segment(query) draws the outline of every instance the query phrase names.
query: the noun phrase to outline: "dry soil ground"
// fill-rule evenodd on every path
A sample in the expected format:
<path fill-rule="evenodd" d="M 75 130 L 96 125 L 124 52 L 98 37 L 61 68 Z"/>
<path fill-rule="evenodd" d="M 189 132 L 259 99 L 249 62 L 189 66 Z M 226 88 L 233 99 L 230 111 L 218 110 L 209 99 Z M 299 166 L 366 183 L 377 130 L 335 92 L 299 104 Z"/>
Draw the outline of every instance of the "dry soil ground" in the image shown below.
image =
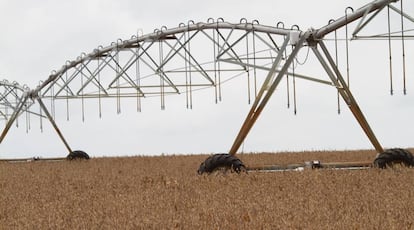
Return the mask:
<path fill-rule="evenodd" d="M 203 155 L 186 156 L 135 157 L 125 158 L 98 158 L 87 161 L 35 162 L 16 163 L 0 162 L 0 229 L 414 229 L 414 169 L 410 168 L 351 170 L 307 170 L 300 172 L 251 172 L 247 174 L 219 174 L 198 176 L 196 172 L 199 165 L 207 156 Z M 246 164 L 272 164 L 299 163 L 310 160 L 333 161 L 359 161 L 372 160 L 376 157 L 373 151 L 346 151 L 342 152 L 318 152 L 258 154 L 242 154 L 237 156 Z"/>

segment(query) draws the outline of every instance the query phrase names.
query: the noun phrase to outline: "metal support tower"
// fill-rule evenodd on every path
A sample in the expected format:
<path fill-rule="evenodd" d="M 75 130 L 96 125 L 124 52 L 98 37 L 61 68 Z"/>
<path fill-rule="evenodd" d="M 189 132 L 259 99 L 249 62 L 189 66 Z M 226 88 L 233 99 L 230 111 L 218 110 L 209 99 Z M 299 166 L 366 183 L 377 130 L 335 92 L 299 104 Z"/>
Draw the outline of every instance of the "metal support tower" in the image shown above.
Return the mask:
<path fill-rule="evenodd" d="M 305 32 L 300 35 L 300 40 L 295 44 L 295 48 L 284 65 L 283 65 L 275 78 L 276 71 L 279 64 L 278 59 L 275 60 L 271 69 L 268 73 L 266 80 L 262 86 L 261 90 L 250 110 L 229 152 L 232 155 L 236 154 L 239 148 L 275 90 L 282 77 L 283 77 L 299 50 L 305 43 L 312 48 L 312 50 L 327 73 L 333 83 L 338 89 L 340 94 L 376 150 L 379 153 L 384 151 L 353 96 L 329 52 L 322 40 L 324 36 L 354 21 L 362 18 L 361 23 L 369 13 L 376 11 L 378 12 L 388 5 L 393 2 L 397 2 L 399 0 L 378 0 L 372 2 L 350 14 L 338 19 L 327 25 L 317 30 Z M 318 44 L 329 63 L 326 62 L 323 56 L 317 49 Z M 274 78 L 269 88 L 268 81 Z"/>
<path fill-rule="evenodd" d="M 31 90 L 0 80 L 0 87 L 5 88 L 4 92 L 0 91 L 0 107 L 0 119 L 4 118 L 6 125 L 0 136 L 0 143 L 2 142 L 15 121 L 24 112 L 48 118 L 69 152 L 73 152 L 50 112 L 53 108 L 49 109 L 44 101 L 79 99 L 83 100 L 91 98 L 99 100 L 99 114 L 101 114 L 101 100 L 105 98 L 116 98 L 117 112 L 120 113 L 120 98 L 137 98 L 137 111 L 141 110 L 140 99 L 155 96 L 160 98 L 161 109 L 165 109 L 165 96 L 173 94 L 186 94 L 187 108 L 192 108 L 192 92 L 206 88 L 213 88 L 216 103 L 221 100 L 221 85 L 239 76 L 246 76 L 249 99 L 251 94 L 256 97 L 229 152 L 232 156 L 236 153 L 284 77 L 294 74 L 288 71 L 301 49 L 306 46 L 310 48 L 329 77 L 329 81 L 319 79 L 296 73 L 295 77 L 336 87 L 339 93 L 378 153 L 384 151 L 356 101 L 324 42 L 325 36 L 355 21 L 360 20 L 352 35 L 354 39 L 363 38 L 357 34 L 364 28 L 387 6 L 408 20 L 414 22 L 413 18 L 400 9 L 391 5 L 399 0 L 376 0 L 336 20 L 331 20 L 329 24 L 320 28 L 301 31 L 297 28 L 288 29 L 272 26 L 259 25 L 258 21 L 248 22 L 245 18 L 238 23 L 229 23 L 220 18 L 216 20 L 210 18 L 206 23 L 189 21 L 171 29 L 164 27 L 157 29 L 152 33 L 140 36 L 133 36 L 125 41 L 120 39 L 105 47 L 100 46 L 89 53 L 83 53 L 75 60 L 66 62 L 60 69 L 52 72 L 46 80 Z M 46 116 L 29 110 L 35 101 Z M 263 83 L 257 92 L 256 81 Z M 288 44 L 293 46 L 292 52 L 287 51 Z M 261 76 L 267 78 L 256 80 Z"/>

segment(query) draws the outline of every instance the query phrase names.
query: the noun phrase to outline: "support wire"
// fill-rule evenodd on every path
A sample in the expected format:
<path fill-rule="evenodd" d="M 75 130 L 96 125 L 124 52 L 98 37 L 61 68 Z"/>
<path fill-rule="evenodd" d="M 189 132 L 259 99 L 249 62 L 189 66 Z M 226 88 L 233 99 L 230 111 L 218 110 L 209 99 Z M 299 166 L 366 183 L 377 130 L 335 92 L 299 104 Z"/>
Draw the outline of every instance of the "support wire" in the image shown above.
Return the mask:
<path fill-rule="evenodd" d="M 39 116 L 40 122 L 39 120 L 40 130 L 42 134 L 43 132 L 43 116 L 42 111 L 43 111 L 41 107 L 39 105 Z M 40 89 L 38 94 L 41 95 L 42 95 L 41 90 L 42 89 Z M 39 84 L 39 85 L 42 84 L 42 80 Z"/>
<path fill-rule="evenodd" d="M 98 87 L 98 108 L 99 118 L 102 118 L 102 109 L 101 94 L 101 87 Z M 100 76 L 100 71 L 99 70 L 97 74 L 99 85 L 101 81 Z M 100 63 L 100 59 L 98 58 L 97 63 L 99 69 Z"/>
<path fill-rule="evenodd" d="M 115 57 L 116 65 L 116 98 L 117 114 L 119 114 L 121 113 L 120 96 L 120 72 L 119 55 L 119 49 L 117 49 L 117 52 Z"/>
<path fill-rule="evenodd" d="M 295 68 L 295 61 L 292 61 L 292 71 L 293 87 L 293 91 L 294 107 L 294 115 L 297 115 L 297 104 L 296 89 L 296 85 Z M 293 53 L 293 49 L 292 47 L 292 51 Z"/>
<path fill-rule="evenodd" d="M 389 71 L 390 89 L 390 95 L 393 95 L 393 79 L 392 62 L 392 51 L 391 34 L 391 22 L 390 15 L 390 7 L 388 4 L 387 9 L 387 15 L 388 39 L 388 43 L 389 61 Z"/>
<path fill-rule="evenodd" d="M 81 92 L 81 102 L 82 122 L 86 121 L 85 120 L 85 110 L 84 93 L 84 82 L 83 78 L 84 78 L 83 74 L 83 70 L 84 66 L 82 62 L 82 66 L 80 72 L 81 78 L 80 76 L 81 80 L 80 78 L 82 88 L 80 94 Z"/>
<path fill-rule="evenodd" d="M 68 122 L 69 120 L 69 88 L 67 87 L 68 89 L 66 91 L 66 118 Z M 65 71 L 65 82 L 68 82 L 68 71 Z"/>
<path fill-rule="evenodd" d="M 337 69 L 338 67 L 338 43 L 337 30 L 334 31 L 334 36 L 335 54 L 335 63 Z M 340 96 L 339 89 L 337 89 L 337 113 L 340 114 L 341 114 Z M 331 19 L 328 24 L 329 24 L 333 22 L 335 20 Z M 337 79 L 337 85 L 339 85 L 339 79 Z"/>
<path fill-rule="evenodd" d="M 163 72 L 163 68 L 161 65 L 162 65 L 163 61 L 163 45 L 162 41 L 159 41 L 159 58 L 160 66 L 161 66 L 159 72 L 160 80 L 160 90 L 161 106 L 161 110 L 165 110 L 165 87 L 164 80 L 162 76 Z"/>
<path fill-rule="evenodd" d="M 249 58 L 249 44 L 248 33 L 246 36 L 246 53 L 247 57 L 246 55 L 247 61 L 247 67 L 245 67 L 247 74 L 247 87 L 248 93 L 247 91 L 248 95 L 247 95 L 248 97 L 248 104 L 251 104 L 251 93 L 250 78 L 250 74 L 249 67 L 250 69 L 249 65 L 250 67 Z"/>
<path fill-rule="evenodd" d="M 256 58 L 256 39 L 255 30 L 253 30 L 253 60 L 254 68 L 253 66 L 254 76 L 254 88 L 255 98 L 257 95 L 257 75 Z"/>
<path fill-rule="evenodd" d="M 138 43 L 136 50 L 136 69 L 136 84 L 138 88 L 137 91 L 137 112 L 141 112 L 142 111 L 141 106 L 141 95 L 139 94 L 139 90 L 138 90 L 140 86 L 141 82 L 140 83 L 141 78 L 140 67 L 140 58 L 138 58 L 139 56 L 139 45 Z M 138 31 L 137 33 L 137 38 L 138 36 Z"/>
<path fill-rule="evenodd" d="M 349 69 L 349 47 L 348 42 L 349 44 L 348 33 L 348 10 L 352 10 L 350 11 L 354 12 L 354 9 L 351 7 L 347 7 L 345 10 L 345 19 L 346 23 L 345 27 L 346 37 L 346 55 L 347 77 L 347 82 L 348 88 L 350 88 Z"/>
<path fill-rule="evenodd" d="M 286 74 L 286 86 L 287 102 L 287 107 L 289 110 L 290 106 L 290 93 L 289 74 Z M 284 30 L 285 26 L 284 23 L 280 21 L 280 22 L 277 23 L 276 27 L 279 28 L 283 28 Z M 289 58 L 287 56 L 287 52 L 285 48 L 284 53 L 284 59 L 285 59 Z M 283 37 L 284 41 L 286 38 L 285 34 Z"/>
<path fill-rule="evenodd" d="M 212 30 L 213 35 L 212 41 L 213 39 L 213 55 L 214 73 L 214 82 L 215 98 L 215 102 L 217 105 L 218 101 L 218 86 L 217 79 L 218 81 L 217 74 L 217 63 L 218 65 L 217 55 L 218 49 L 216 52 L 216 34 L 216 30 Z"/>
<path fill-rule="evenodd" d="M 400 12 L 401 18 L 401 34 L 402 40 L 401 38 L 402 44 L 402 52 L 403 70 L 403 92 L 405 96 L 406 94 L 406 70 L 405 53 L 405 42 L 404 25 L 404 17 L 402 12 L 404 12 L 403 9 L 403 0 L 400 0 L 401 6 L 401 14 Z"/>

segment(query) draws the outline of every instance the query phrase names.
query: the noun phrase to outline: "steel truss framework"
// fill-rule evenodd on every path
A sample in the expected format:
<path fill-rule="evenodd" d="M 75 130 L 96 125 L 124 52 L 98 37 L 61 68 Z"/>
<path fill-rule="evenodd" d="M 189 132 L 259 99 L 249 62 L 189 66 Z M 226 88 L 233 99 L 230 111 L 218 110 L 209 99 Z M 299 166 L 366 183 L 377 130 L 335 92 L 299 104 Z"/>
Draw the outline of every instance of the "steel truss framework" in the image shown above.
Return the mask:
<path fill-rule="evenodd" d="M 10 83 L 8 80 L 1 80 L 0 83 L 0 120 L 8 121 L 14 113 L 18 113 L 20 115 L 25 112 L 36 115 L 41 116 L 41 114 L 30 111 L 30 107 L 32 106 L 33 102 L 29 100 L 29 101 L 26 100 L 23 104 L 23 100 L 27 97 L 27 94 L 30 90 L 27 85 L 21 85 L 15 81 Z"/>
<path fill-rule="evenodd" d="M 299 78 L 335 87 L 359 123 L 373 145 L 378 152 L 383 152 L 383 148 L 375 136 L 348 87 L 347 82 L 337 67 L 336 63 L 324 42 L 325 36 L 355 21 L 359 21 L 352 34 L 352 39 L 411 39 L 411 35 L 404 35 L 404 30 L 397 34 L 393 33 L 365 36 L 358 35 L 385 7 L 399 13 L 403 19 L 414 22 L 414 19 L 404 12 L 402 8 L 391 5 L 399 0 L 376 0 L 354 11 L 351 7 L 344 17 L 331 21 L 323 28 L 301 31 L 297 25 L 286 29 L 282 22 L 274 26 L 260 25 L 257 21 L 249 22 L 244 19 L 235 24 L 226 22 L 222 19 L 210 19 L 205 23 L 195 23 L 191 21 L 171 29 L 164 27 L 150 34 L 133 36 L 127 40 L 119 40 L 106 47 L 99 47 L 89 54 L 83 53 L 75 60 L 66 62 L 59 70 L 53 72 L 47 79 L 32 90 L 14 83 L 0 82 L 0 98 L 0 116 L 7 121 L 0 138 L 1 143 L 12 125 L 22 113 L 39 115 L 48 118 L 61 138 L 70 153 L 72 150 L 60 131 L 53 117 L 55 100 L 79 99 L 84 100 L 90 98 L 99 99 L 99 114 L 101 114 L 101 100 L 105 98 L 116 98 L 117 111 L 120 112 L 120 97 L 136 98 L 137 111 L 141 111 L 141 99 L 156 96 L 160 98 L 161 109 L 165 109 L 165 96 L 172 94 L 185 94 L 187 107 L 192 108 L 192 92 L 199 89 L 213 88 L 216 102 L 221 101 L 221 84 L 241 75 L 247 75 L 248 98 L 254 98 L 251 109 L 230 150 L 230 154 L 235 154 L 281 81 L 284 77 L 292 75 Z M 305 46 L 309 47 L 329 77 L 328 81 L 289 71 L 300 49 Z M 41 112 L 35 113 L 29 109 L 37 100 Z M 42 100 L 51 100 L 49 108 Z M 266 75 L 266 79 L 258 79 L 258 76 Z"/>

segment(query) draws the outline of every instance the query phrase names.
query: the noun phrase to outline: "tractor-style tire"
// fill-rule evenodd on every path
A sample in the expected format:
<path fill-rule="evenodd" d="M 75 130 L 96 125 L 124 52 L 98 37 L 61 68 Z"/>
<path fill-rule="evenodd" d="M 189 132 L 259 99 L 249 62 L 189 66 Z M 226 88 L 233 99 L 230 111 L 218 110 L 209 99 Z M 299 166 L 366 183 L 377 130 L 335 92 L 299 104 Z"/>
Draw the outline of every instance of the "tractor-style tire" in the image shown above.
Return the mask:
<path fill-rule="evenodd" d="M 89 155 L 85 152 L 84 151 L 76 150 L 77 151 L 72 151 L 67 157 L 68 160 L 85 159 L 86 160 L 90 159 Z"/>
<path fill-rule="evenodd" d="M 211 156 L 210 156 L 203 162 L 201 164 L 197 172 L 199 174 L 207 173 L 209 174 L 213 172 L 218 169 L 222 168 L 234 170 L 236 173 L 240 173 L 242 171 L 247 171 L 245 166 L 240 159 L 235 156 L 228 154 L 224 153 L 226 154 L 215 154 Z"/>
<path fill-rule="evenodd" d="M 392 167 L 395 164 L 402 164 L 408 167 L 413 166 L 414 166 L 414 159 L 412 154 L 408 151 L 404 149 L 398 148 L 392 148 L 394 149 L 389 149 L 378 155 L 374 161 L 374 166 L 379 168 L 384 169 L 388 167 Z"/>

